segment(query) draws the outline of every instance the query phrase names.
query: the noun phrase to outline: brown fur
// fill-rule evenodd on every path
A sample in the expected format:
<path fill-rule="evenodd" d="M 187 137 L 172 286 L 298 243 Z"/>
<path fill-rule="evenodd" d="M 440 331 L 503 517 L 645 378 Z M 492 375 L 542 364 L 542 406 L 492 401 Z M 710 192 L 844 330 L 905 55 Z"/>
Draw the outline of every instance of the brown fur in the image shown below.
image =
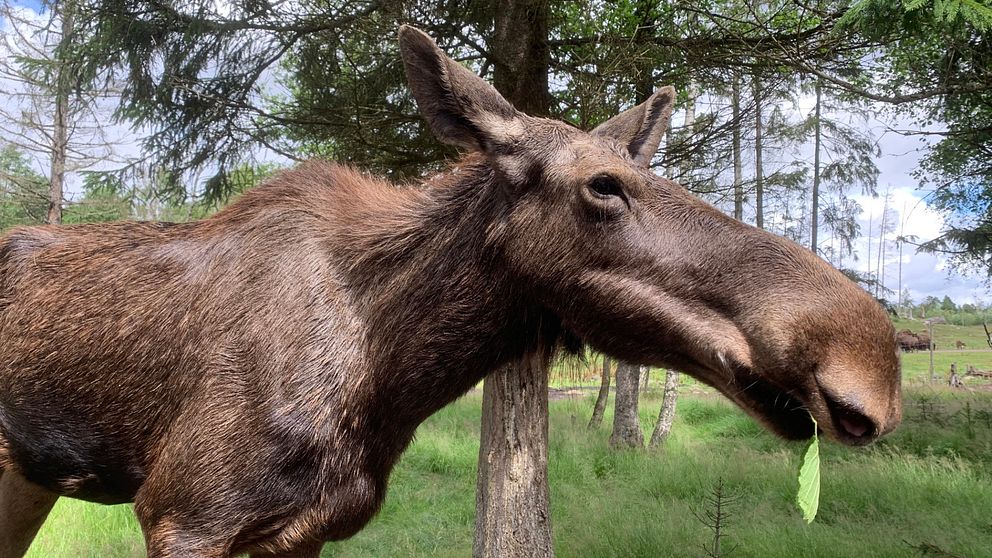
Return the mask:
<path fill-rule="evenodd" d="M 0 467 L 15 470 L 50 493 L 110 503 L 133 500 L 152 556 L 226 556 L 236 553 L 313 556 L 322 541 L 351 537 L 376 513 L 383 499 L 389 473 L 421 422 L 499 367 L 573 336 L 620 359 L 681 368 L 708 382 L 784 436 L 799 438 L 812 434 L 811 411 L 827 433 L 849 444 L 867 443 L 899 423 L 899 373 L 892 326 L 876 302 L 823 261 L 793 243 L 734 221 L 646 168 L 666 127 L 675 93 L 669 87 L 588 135 L 561 123 L 519 115 L 492 88 L 446 57 L 421 33 L 405 28 L 400 41 L 411 84 L 430 125 L 441 139 L 477 151 L 423 184 L 399 188 L 345 167 L 315 161 L 282 173 L 208 220 L 187 224 L 125 223 L 18 229 L 0 239 Z M 21 486 L 0 497 L 30 493 Z"/>

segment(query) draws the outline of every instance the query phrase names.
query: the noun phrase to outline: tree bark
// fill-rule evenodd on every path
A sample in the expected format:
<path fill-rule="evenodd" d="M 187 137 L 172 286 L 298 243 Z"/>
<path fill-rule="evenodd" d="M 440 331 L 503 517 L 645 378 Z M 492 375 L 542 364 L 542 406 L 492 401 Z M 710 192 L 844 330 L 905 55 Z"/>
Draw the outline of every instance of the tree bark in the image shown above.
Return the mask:
<path fill-rule="evenodd" d="M 55 99 L 49 179 L 49 204 L 46 221 L 50 224 L 62 224 L 62 206 L 64 194 L 64 182 L 68 144 L 68 126 L 69 100 L 72 76 L 66 67 L 66 51 L 72 38 L 74 24 L 71 4 L 59 6 L 61 22 L 61 39 L 53 57 L 55 64 Z"/>
<path fill-rule="evenodd" d="M 547 479 L 548 391 L 546 360 L 535 356 L 526 362 L 497 371 L 486 379 L 483 398 L 482 435 L 479 458 L 479 471 L 477 483 L 475 533 L 473 548 L 473 557 L 518 557 L 543 558 L 553 556 L 549 507 L 550 495 Z"/>
<path fill-rule="evenodd" d="M 604 355 L 600 390 L 595 404 L 593 414 L 588 425 L 589 430 L 599 428 L 602 423 L 605 410 L 608 400 L 610 385 L 610 378 L 611 374 L 609 357 Z"/>
<path fill-rule="evenodd" d="M 609 443 L 612 448 L 640 448 L 644 446 L 644 438 L 638 415 L 638 404 L 639 366 L 621 361 L 618 366 L 616 372 L 616 385 L 615 412 L 613 430 Z"/>
<path fill-rule="evenodd" d="M 501 0 L 496 2 L 493 40 L 489 46 L 493 57 L 494 73 L 493 77 L 494 87 L 519 110 L 528 114 L 542 116 L 547 115 L 550 109 L 549 76 L 550 52 L 547 44 L 549 11 L 548 1 L 522 0 Z"/>
<path fill-rule="evenodd" d="M 732 117 L 734 122 L 732 135 L 733 145 L 733 161 L 734 181 L 733 185 L 734 195 L 734 218 L 738 220 L 743 220 L 743 195 L 741 149 L 741 138 L 740 105 L 740 77 L 738 73 L 734 72 L 732 80 Z"/>
<path fill-rule="evenodd" d="M 815 86 L 815 95 L 816 95 L 814 131 L 815 136 L 814 143 L 814 177 L 812 195 L 811 228 L 811 239 L 810 248 L 815 254 L 818 253 L 818 235 L 820 174 L 821 129 L 820 121 L 821 109 L 821 82 L 817 80 Z"/>
<path fill-rule="evenodd" d="M 494 558 L 508 556 L 553 557 L 547 471 L 548 423 L 548 354 L 534 354 L 524 362 L 495 373 L 484 382 L 481 438 L 476 500 L 476 517 L 473 553 L 474 558 Z M 550 94 L 548 88 L 549 52 L 547 44 L 549 9 L 547 1 L 521 0 L 500 0 L 496 5 L 493 37 L 488 46 L 493 58 L 494 87 L 521 111 L 534 115 L 547 115 L 550 105 Z"/>
<path fill-rule="evenodd" d="M 649 443 L 649 447 L 655 448 L 663 445 L 670 434 L 675 414 L 680 376 L 679 372 L 669 369 L 666 374 L 663 400 L 659 416 Z"/>
<path fill-rule="evenodd" d="M 763 169 L 763 146 L 762 95 L 763 91 L 760 79 L 756 75 L 753 79 L 753 93 L 755 105 L 755 211 L 756 209 L 755 221 L 756 227 L 760 229 L 764 229 L 764 223 L 763 200 L 764 196 Z"/>

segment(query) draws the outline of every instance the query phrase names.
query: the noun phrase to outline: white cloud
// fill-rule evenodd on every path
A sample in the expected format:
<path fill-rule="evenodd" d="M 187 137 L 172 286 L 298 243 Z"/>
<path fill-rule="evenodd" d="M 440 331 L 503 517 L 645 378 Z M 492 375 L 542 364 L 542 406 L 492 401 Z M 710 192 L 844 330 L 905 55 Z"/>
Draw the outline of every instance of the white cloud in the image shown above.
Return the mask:
<path fill-rule="evenodd" d="M 929 192 L 919 187 L 919 183 L 911 174 L 917 167 L 927 148 L 927 136 L 908 136 L 893 131 L 920 129 L 917 123 L 903 119 L 892 122 L 876 117 L 871 120 L 870 126 L 878 139 L 881 155 L 876 162 L 880 171 L 879 184 L 880 196 L 876 198 L 865 196 L 854 197 L 863 208 L 859 221 L 863 233 L 867 233 L 871 221 L 873 242 L 869 262 L 867 238 L 860 239 L 856 246 L 859 259 L 857 269 L 864 271 L 878 268 L 878 226 L 885 202 L 884 195 L 887 189 L 891 194 L 891 206 L 897 216 L 896 229 L 885 237 L 892 242 L 892 253 L 884 267 L 884 285 L 897 292 L 899 286 L 899 261 L 894 242 L 897 236 L 915 237 L 917 243 L 932 239 L 939 235 L 944 225 L 943 216 L 926 205 L 925 197 Z M 914 246 L 907 243 L 904 247 L 902 259 L 902 286 L 909 289 L 911 298 L 917 303 L 927 296 L 942 297 L 946 295 L 958 302 L 971 302 L 988 297 L 989 291 L 980 278 L 953 271 L 944 256 L 917 252 Z"/>

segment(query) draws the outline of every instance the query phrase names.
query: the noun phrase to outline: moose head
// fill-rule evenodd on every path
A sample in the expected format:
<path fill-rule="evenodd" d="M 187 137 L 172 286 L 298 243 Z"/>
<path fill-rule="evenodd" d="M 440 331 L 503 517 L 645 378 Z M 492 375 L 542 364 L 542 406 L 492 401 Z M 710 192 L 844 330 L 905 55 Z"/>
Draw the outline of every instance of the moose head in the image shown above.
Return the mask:
<path fill-rule="evenodd" d="M 878 303 L 833 267 L 796 243 L 730 218 L 675 183 L 652 172 L 649 166 L 668 127 L 676 94 L 672 87 L 662 87 L 644 102 L 585 132 L 565 123 L 520 113 L 486 82 L 442 53 L 427 35 L 407 26 L 399 34 L 408 80 L 423 115 L 440 140 L 482 155 L 492 170 L 492 182 L 506 208 L 487 233 L 512 281 L 526 286 L 536 302 L 560 319 L 563 327 L 599 351 L 629 361 L 683 370 L 717 389 L 777 433 L 788 438 L 808 438 L 813 432 L 812 416 L 826 433 L 847 444 L 864 444 L 893 429 L 901 419 L 900 376 L 893 327 Z"/>

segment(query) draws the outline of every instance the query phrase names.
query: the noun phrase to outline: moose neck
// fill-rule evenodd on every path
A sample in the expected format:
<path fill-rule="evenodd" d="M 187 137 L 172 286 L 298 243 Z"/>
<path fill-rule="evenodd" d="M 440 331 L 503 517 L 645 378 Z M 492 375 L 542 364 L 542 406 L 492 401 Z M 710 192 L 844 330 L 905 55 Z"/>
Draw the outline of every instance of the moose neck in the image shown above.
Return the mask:
<path fill-rule="evenodd" d="M 521 291 L 507 274 L 502 253 L 503 224 L 509 207 L 489 165 L 483 159 L 468 159 L 419 187 L 382 192 L 364 197 L 386 202 L 341 214 L 338 247 L 345 247 L 348 286 L 357 311 L 367 327 L 366 352 L 371 361 L 369 389 L 374 390 L 389 431 L 410 426 L 409 434 L 425 418 L 476 385 L 490 371 L 554 343 L 560 322 Z"/>

